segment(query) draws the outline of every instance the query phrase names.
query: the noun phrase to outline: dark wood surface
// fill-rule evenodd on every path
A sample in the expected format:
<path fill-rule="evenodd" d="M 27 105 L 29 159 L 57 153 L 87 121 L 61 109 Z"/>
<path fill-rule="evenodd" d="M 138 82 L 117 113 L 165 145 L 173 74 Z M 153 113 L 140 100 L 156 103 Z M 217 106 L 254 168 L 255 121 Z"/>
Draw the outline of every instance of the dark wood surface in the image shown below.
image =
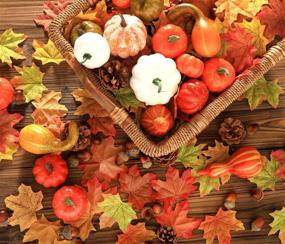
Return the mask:
<path fill-rule="evenodd" d="M 223 202 L 227 193 L 234 190 L 238 195 L 237 208 L 237 217 L 244 223 L 246 230 L 233 233 L 232 243 L 239 244 L 271 244 L 280 243 L 277 236 L 267 236 L 269 229 L 268 225 L 273 219 L 267 214 L 285 205 L 285 187 L 282 181 L 278 183 L 275 191 L 266 191 L 264 200 L 257 202 L 250 197 L 250 192 L 255 186 L 247 181 L 233 177 L 231 181 L 222 187 L 219 192 L 215 191 L 206 197 L 200 199 L 198 191 L 191 195 L 190 204 L 190 215 L 200 217 L 206 214 L 214 215 Z M 243 141 L 242 145 L 251 145 L 261 149 L 264 154 L 269 154 L 272 149 L 284 148 L 285 142 L 285 122 L 281 120 L 285 118 L 285 96 L 283 95 L 278 109 L 273 109 L 265 103 L 253 112 L 250 112 L 245 101 L 240 101 L 233 104 L 212 123 L 206 131 L 199 136 L 199 141 L 211 144 L 218 138 L 217 131 L 218 126 L 223 119 L 229 116 L 236 117 L 247 123 L 261 123 L 261 128 L 254 136 L 248 137 Z M 47 38 L 42 29 L 35 26 L 33 18 L 41 13 L 43 0 L 0 0 L 0 33 L 11 27 L 17 32 L 23 32 L 29 36 L 24 46 L 25 52 L 29 57 L 23 64 L 31 64 L 31 55 L 33 51 L 31 44 L 33 39 L 46 40 Z M 40 212 L 45 214 L 49 219 L 54 219 L 51 207 L 51 202 L 54 190 L 44 189 L 35 183 L 31 171 L 35 157 L 20 150 L 15 155 L 13 162 L 2 162 L 0 166 L 0 208 L 4 208 L 4 198 L 11 194 L 15 194 L 20 183 L 31 185 L 34 190 L 42 190 L 44 194 L 44 209 Z M 55 66 L 51 65 L 41 66 L 42 71 L 46 72 L 44 83 L 49 89 L 63 92 L 63 102 L 70 109 L 66 119 L 76 119 L 73 115 L 75 104 L 69 93 L 80 85 L 72 70 L 65 64 Z M 92 234 L 86 243 L 92 244 L 115 243 L 119 230 L 115 228 L 110 228 Z M 0 243 L 11 244 L 22 243 L 23 234 L 17 226 L 0 229 Z M 285 60 L 284 60 L 267 74 L 268 79 L 279 79 L 283 88 L 285 88 Z M 26 117 L 18 127 L 21 127 L 32 122 L 31 116 L 32 106 L 25 106 L 12 107 L 10 111 L 19 112 Z M 260 232 L 250 232 L 250 223 L 256 216 L 263 216 L 267 222 L 264 230 Z M 14 70 L 3 64 L 0 64 L 0 76 L 11 78 L 16 74 Z M 182 240 L 181 243 L 205 243 L 201 231 L 195 231 L 192 240 Z M 76 170 L 71 170 L 68 184 L 80 183 L 81 173 Z M 150 170 L 161 176 L 165 169 L 154 166 Z M 119 129 L 118 140 L 125 139 L 124 133 Z M 21 61 L 15 63 L 21 66 Z"/>

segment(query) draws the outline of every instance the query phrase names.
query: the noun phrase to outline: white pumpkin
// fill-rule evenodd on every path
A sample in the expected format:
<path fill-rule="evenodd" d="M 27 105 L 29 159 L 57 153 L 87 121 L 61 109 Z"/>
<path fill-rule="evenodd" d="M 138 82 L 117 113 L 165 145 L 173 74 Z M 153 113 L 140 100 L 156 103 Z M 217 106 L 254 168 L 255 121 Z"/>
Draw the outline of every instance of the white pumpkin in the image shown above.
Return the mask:
<path fill-rule="evenodd" d="M 87 32 L 76 39 L 74 47 L 74 54 L 76 58 L 81 64 L 90 69 L 93 69 L 98 68 L 104 65 L 109 59 L 111 54 L 109 45 L 106 39 L 101 35 L 97 33 L 89 32 Z"/>
<path fill-rule="evenodd" d="M 147 55 L 140 57 L 136 65 L 133 67 L 131 80 L 130 81 L 130 85 L 134 92 L 138 100 L 145 103 L 148 105 L 167 104 L 177 91 L 179 84 L 181 80 L 181 76 L 180 72 L 176 69 L 176 63 L 171 59 L 165 57 L 161 54 L 153 54 L 151 55 Z"/>
<path fill-rule="evenodd" d="M 103 36 L 106 38 L 110 46 L 112 55 L 121 57 L 122 58 L 126 58 L 130 56 L 135 56 L 146 46 L 147 32 L 146 28 L 144 24 L 138 17 L 125 14 L 123 15 L 115 15 L 105 24 L 105 28 Z"/>

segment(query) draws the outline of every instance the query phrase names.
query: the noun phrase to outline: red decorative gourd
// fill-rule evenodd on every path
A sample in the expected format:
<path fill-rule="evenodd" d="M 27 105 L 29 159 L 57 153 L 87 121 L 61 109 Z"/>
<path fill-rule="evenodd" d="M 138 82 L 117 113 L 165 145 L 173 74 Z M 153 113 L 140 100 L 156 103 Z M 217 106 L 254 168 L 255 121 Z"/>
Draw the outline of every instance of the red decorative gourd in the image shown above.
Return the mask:
<path fill-rule="evenodd" d="M 200 171 L 198 173 L 200 176 L 205 175 L 215 178 L 230 174 L 235 175 L 241 178 L 251 178 L 256 176 L 262 171 L 264 164 L 262 157 L 258 150 L 252 147 L 243 147 L 235 152 L 226 163 L 215 163 Z"/>

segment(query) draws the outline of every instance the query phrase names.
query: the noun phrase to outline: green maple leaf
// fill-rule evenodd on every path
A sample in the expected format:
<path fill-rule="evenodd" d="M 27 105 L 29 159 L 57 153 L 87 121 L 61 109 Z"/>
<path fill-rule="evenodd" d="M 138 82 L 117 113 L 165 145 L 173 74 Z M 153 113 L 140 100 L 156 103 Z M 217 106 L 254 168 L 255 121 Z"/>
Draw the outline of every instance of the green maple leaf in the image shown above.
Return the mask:
<path fill-rule="evenodd" d="M 23 51 L 18 45 L 24 41 L 25 41 L 26 37 L 24 34 L 20 34 L 13 32 L 12 28 L 7 30 L 5 31 L 0 35 L 0 58 L 1 62 L 6 63 L 11 67 L 12 66 L 12 62 L 11 58 L 16 59 L 25 59 L 25 57 Z"/>
<path fill-rule="evenodd" d="M 127 109 L 134 108 L 142 107 L 143 105 L 136 97 L 131 87 L 127 87 L 114 91 L 113 92 L 116 97 L 116 98 L 120 103 L 123 107 Z"/>
<path fill-rule="evenodd" d="M 201 176 L 196 179 L 196 182 L 200 183 L 199 184 L 199 188 L 200 196 L 202 197 L 208 195 L 211 191 L 215 189 L 215 190 L 219 190 L 220 184 L 221 186 L 220 179 L 221 178 L 212 178 L 208 176 Z"/>
<path fill-rule="evenodd" d="M 261 79 L 257 80 L 253 86 L 245 93 L 245 98 L 247 98 L 251 110 L 253 110 L 259 106 L 263 101 L 267 100 L 269 104 L 275 108 L 279 105 L 279 95 L 283 93 L 283 89 L 277 84 L 278 82 L 277 80 L 273 81 L 267 81 L 263 76 Z"/>
<path fill-rule="evenodd" d="M 101 216 L 109 218 L 113 221 L 118 223 L 119 227 L 123 231 L 127 229 L 130 222 L 134 219 L 136 219 L 136 213 L 133 209 L 129 203 L 123 203 L 118 193 L 117 195 L 110 195 L 104 198 L 104 201 L 100 202 L 98 205 L 99 209 L 104 213 Z"/>
<path fill-rule="evenodd" d="M 274 190 L 276 182 L 280 179 L 278 175 L 276 175 L 276 172 L 281 166 L 280 162 L 279 162 L 271 157 L 271 160 L 267 160 L 267 161 L 262 171 L 256 176 L 252 178 L 249 178 L 249 181 L 256 184 L 258 188 L 259 188 L 262 190 L 270 189 Z"/>
<path fill-rule="evenodd" d="M 272 229 L 270 230 L 269 235 L 271 235 L 276 234 L 279 230 L 279 238 L 283 244 L 284 242 L 285 244 L 285 208 L 284 206 L 281 210 L 277 210 L 270 214 L 274 219 L 272 223 L 270 225 Z"/>
<path fill-rule="evenodd" d="M 22 84 L 17 87 L 17 89 L 23 90 L 23 93 L 27 102 L 29 102 L 32 100 L 38 99 L 42 97 L 42 95 L 43 91 L 47 89 L 43 84 L 43 78 L 45 74 L 40 71 L 39 67 L 38 67 L 34 64 L 30 67 L 24 66 L 23 68 L 17 67 L 16 66 L 17 73 L 18 71 L 21 75 L 20 79 L 21 77 Z"/>

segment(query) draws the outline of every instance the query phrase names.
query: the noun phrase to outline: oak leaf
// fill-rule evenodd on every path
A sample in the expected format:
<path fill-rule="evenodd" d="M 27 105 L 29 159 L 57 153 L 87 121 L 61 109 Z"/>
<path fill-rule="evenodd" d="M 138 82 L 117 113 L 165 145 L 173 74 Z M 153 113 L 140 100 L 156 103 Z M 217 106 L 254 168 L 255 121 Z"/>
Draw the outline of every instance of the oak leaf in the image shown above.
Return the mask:
<path fill-rule="evenodd" d="M 145 203 L 150 202 L 154 199 L 154 192 L 151 186 L 151 182 L 156 179 L 156 175 L 151 173 L 148 173 L 142 176 L 141 176 L 137 166 L 135 165 L 128 169 L 128 172 L 124 172 L 120 174 L 119 183 L 120 181 L 120 192 L 127 193 L 128 195 L 128 202 L 132 204 L 136 209 L 141 209 L 144 207 Z"/>
<path fill-rule="evenodd" d="M 262 78 L 256 81 L 255 83 L 244 95 L 248 102 L 250 109 L 253 110 L 257 108 L 263 101 L 267 101 L 272 107 L 277 108 L 279 104 L 279 100 L 280 96 L 284 92 L 282 87 L 278 85 L 278 81 L 277 80 L 271 81 L 267 81 L 263 76 Z"/>
<path fill-rule="evenodd" d="M 26 102 L 30 102 L 31 100 L 40 99 L 42 96 L 43 91 L 47 90 L 46 89 L 42 82 L 45 74 L 34 64 L 33 63 L 31 67 L 25 66 L 23 68 L 19 67 L 15 67 L 17 72 L 21 74 L 21 77 L 19 77 L 21 81 L 16 88 L 20 90 L 23 90 L 23 93 L 25 97 Z"/>
<path fill-rule="evenodd" d="M 204 231 L 203 238 L 205 238 L 206 239 L 208 244 L 212 244 L 214 241 L 215 237 L 217 237 L 220 244 L 230 244 L 231 238 L 230 230 L 231 231 L 237 231 L 244 230 L 244 227 L 242 222 L 237 219 L 236 218 L 236 211 L 229 210 L 225 211 L 220 208 L 217 213 L 216 216 L 212 216 L 206 215 L 205 219 L 201 224 L 199 228 L 199 229 Z"/>
<path fill-rule="evenodd" d="M 71 242 L 66 240 L 58 241 L 59 237 L 58 234 L 59 230 L 63 227 L 60 223 L 60 221 L 51 222 L 47 220 L 45 216 L 43 214 L 40 219 L 33 223 L 30 228 L 26 233 L 24 237 L 23 242 L 31 242 L 37 240 L 38 240 L 38 244 L 45 244 L 49 243 L 56 244 L 70 244 Z"/>
<path fill-rule="evenodd" d="M 221 35 L 222 41 L 226 43 L 227 48 L 226 55 L 225 53 L 224 58 L 228 61 L 234 66 L 237 73 L 240 73 L 251 66 L 253 63 L 255 55 L 257 50 L 253 44 L 253 40 L 254 38 L 251 33 L 246 32 L 246 31 L 239 26 L 234 26 L 236 27 L 230 27 L 226 33 L 222 33 Z"/>
<path fill-rule="evenodd" d="M 154 239 L 156 236 L 156 235 L 153 231 L 146 229 L 145 224 L 145 223 L 139 223 L 135 225 L 129 224 L 127 229 L 125 230 L 123 234 L 118 235 L 118 242 L 117 240 L 116 244 L 132 244 L 145 243 L 145 241 L 149 241 Z"/>
<path fill-rule="evenodd" d="M 271 235 L 276 234 L 279 230 L 279 238 L 282 244 L 285 244 L 285 208 L 284 206 L 281 210 L 277 210 L 270 214 L 274 219 L 272 223 L 270 225 L 271 229 L 269 233 L 269 235 Z"/>
<path fill-rule="evenodd" d="M 256 47 L 256 54 L 259 56 L 263 56 L 266 52 L 266 45 L 271 41 L 264 36 L 265 26 L 260 23 L 259 19 L 255 18 L 250 21 L 248 21 L 244 20 L 243 22 L 238 24 L 238 25 L 253 36 L 252 44 Z"/>
<path fill-rule="evenodd" d="M 202 221 L 198 218 L 188 218 L 189 207 L 187 201 L 183 201 L 176 204 L 175 208 L 173 211 L 171 204 L 167 204 L 167 202 L 164 206 L 164 211 L 159 215 L 155 216 L 155 220 L 160 224 L 167 227 L 172 227 L 175 231 L 177 237 L 182 238 L 191 238 L 192 236 L 192 232 L 193 230 L 198 228 L 201 222 Z"/>
<path fill-rule="evenodd" d="M 153 189 L 157 192 L 156 195 L 156 199 L 166 202 L 174 203 L 182 199 L 187 199 L 190 194 L 196 190 L 196 186 L 193 185 L 195 179 L 192 175 L 192 170 L 188 169 L 183 172 L 181 178 L 179 175 L 179 170 L 173 167 L 169 167 L 167 170 L 166 175 L 165 174 L 166 179 L 165 181 L 157 180 L 153 180 L 152 183 Z"/>
<path fill-rule="evenodd" d="M 81 116 L 82 115 L 89 114 L 90 117 L 108 117 L 109 115 L 106 110 L 99 105 L 94 99 L 92 95 L 87 90 L 78 88 L 72 92 L 72 94 L 76 101 L 81 103 L 81 104 L 77 109 L 74 114 L 77 115 Z"/>
<path fill-rule="evenodd" d="M 202 153 L 207 159 L 206 158 L 206 162 L 207 164 L 214 163 L 221 163 L 226 162 L 229 158 L 230 157 L 229 152 L 229 146 L 225 146 L 223 143 L 216 140 L 215 141 L 215 146 L 213 147 L 208 146 L 207 150 L 203 150 Z"/>
<path fill-rule="evenodd" d="M 23 184 L 21 184 L 18 189 L 19 195 L 15 196 L 11 195 L 5 198 L 5 206 L 13 211 L 13 215 L 8 220 L 10 225 L 15 226 L 15 225 L 19 225 L 20 226 L 20 230 L 23 231 L 31 227 L 32 224 L 37 221 L 37 219 L 36 212 L 41 209 L 43 208 L 42 202 L 43 196 L 43 195 L 41 191 L 37 192 L 33 192 L 31 187 Z"/>
<path fill-rule="evenodd" d="M 70 4 L 74 1 L 72 0 L 58 0 L 57 3 L 54 2 L 50 0 L 48 0 L 43 3 L 43 11 L 44 13 L 34 19 L 34 20 L 37 25 L 43 26 L 45 31 L 47 32 L 49 31 L 49 27 L 51 23 L 55 18 L 58 15 Z"/>
<path fill-rule="evenodd" d="M 0 61 L 3 63 L 7 63 L 11 68 L 12 66 L 12 62 L 11 58 L 16 59 L 25 59 L 24 53 L 22 47 L 21 49 L 18 45 L 25 41 L 27 37 L 25 34 L 16 33 L 11 29 L 7 29 L 1 34 L 0 35 Z"/>
<path fill-rule="evenodd" d="M 54 63 L 59 64 L 65 60 L 59 51 L 51 40 L 48 40 L 48 43 L 46 44 L 41 41 L 37 40 L 34 40 L 32 45 L 35 50 L 35 51 L 33 54 L 33 58 L 41 61 L 43 65 L 50 63 Z"/>
<path fill-rule="evenodd" d="M 284 15 L 285 9 L 285 4 L 284 0 L 269 0 L 269 5 L 264 6 L 258 14 L 257 17 L 259 18 L 261 23 L 266 26 L 265 32 L 265 36 L 269 38 L 272 38 L 276 36 L 285 37 L 285 31 L 284 27 L 285 23 Z"/>
<path fill-rule="evenodd" d="M 118 90 L 114 90 L 113 92 L 116 98 L 124 108 L 129 109 L 136 108 L 144 106 L 143 105 L 136 97 L 131 87 L 126 87 Z"/>
<path fill-rule="evenodd" d="M 268 0 L 219 0 L 215 2 L 216 7 L 216 14 L 223 13 L 224 13 L 224 25 L 229 26 L 234 22 L 236 21 L 239 14 L 243 15 L 244 16 L 252 18 L 253 17 L 260 11 L 263 5 L 268 3 Z"/>
<path fill-rule="evenodd" d="M 88 121 L 89 126 L 90 124 L 91 133 L 95 135 L 100 132 L 104 134 L 107 137 L 112 136 L 110 137 L 115 137 L 116 135 L 116 131 L 115 126 L 113 120 L 109 117 L 99 117 L 95 118 L 90 118 Z"/>
<path fill-rule="evenodd" d="M 122 202 L 122 201 L 119 195 L 118 194 L 116 195 L 109 195 L 105 197 L 103 201 L 98 204 L 98 206 L 101 212 L 103 212 L 103 213 L 100 217 L 100 227 L 101 225 L 101 219 L 107 218 L 113 222 L 117 222 L 121 230 L 124 231 L 128 228 L 128 226 L 132 220 L 137 218 L 136 216 L 136 212 L 134 211 L 129 203 Z"/>
<path fill-rule="evenodd" d="M 7 110 L 0 110 L 0 160 L 12 160 L 13 158 L 13 154 L 17 151 L 19 146 L 18 143 L 19 136 L 19 132 L 15 129 L 13 127 L 20 122 L 23 118 L 23 116 L 17 113 L 11 114 L 8 113 Z"/>

